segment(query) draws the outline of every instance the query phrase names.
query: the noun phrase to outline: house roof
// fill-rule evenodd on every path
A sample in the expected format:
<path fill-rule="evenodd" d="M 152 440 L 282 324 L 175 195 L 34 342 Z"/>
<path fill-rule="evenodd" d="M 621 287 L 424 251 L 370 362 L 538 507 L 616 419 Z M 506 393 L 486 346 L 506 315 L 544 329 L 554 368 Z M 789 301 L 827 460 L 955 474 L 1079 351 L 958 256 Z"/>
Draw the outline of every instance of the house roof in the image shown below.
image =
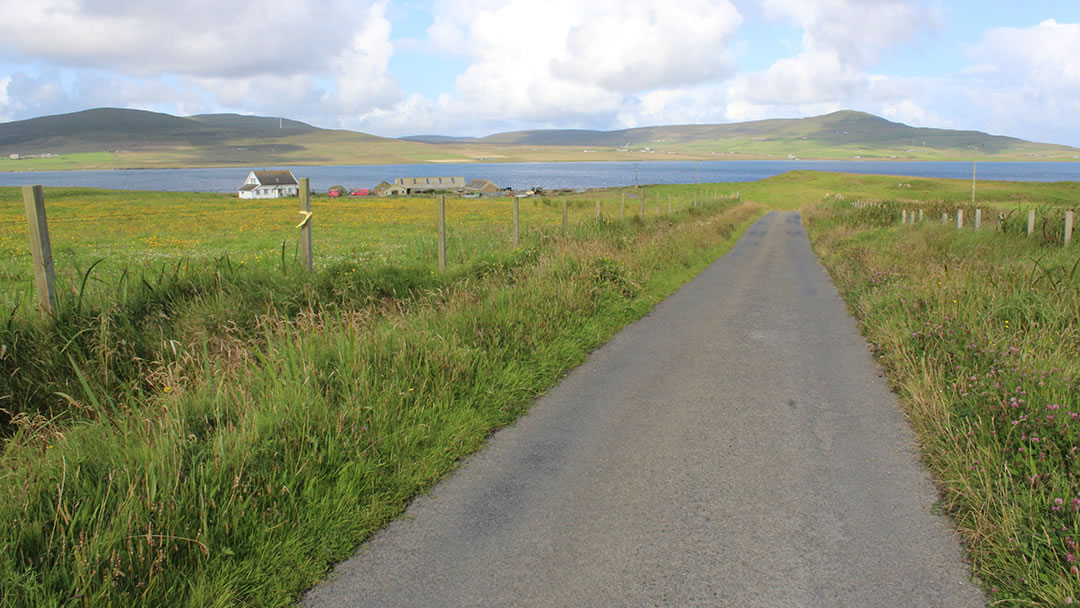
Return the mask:
<path fill-rule="evenodd" d="M 464 186 L 468 189 L 477 190 L 483 189 L 489 185 L 497 189 L 497 186 L 491 180 L 485 179 L 472 179 Z"/>
<path fill-rule="evenodd" d="M 239 188 L 239 191 L 243 192 L 244 191 L 251 191 L 255 190 L 258 186 L 257 184 L 246 184 Z"/>
<path fill-rule="evenodd" d="M 291 172 L 287 170 L 281 171 L 254 171 L 255 176 L 261 185 L 265 186 L 272 185 L 298 185 L 298 182 Z"/>
<path fill-rule="evenodd" d="M 408 187 L 437 187 L 454 186 L 461 187 L 465 185 L 465 181 L 463 177 L 448 177 L 444 176 L 440 177 L 434 177 L 408 178 L 397 178 L 395 181 L 396 184 Z"/>

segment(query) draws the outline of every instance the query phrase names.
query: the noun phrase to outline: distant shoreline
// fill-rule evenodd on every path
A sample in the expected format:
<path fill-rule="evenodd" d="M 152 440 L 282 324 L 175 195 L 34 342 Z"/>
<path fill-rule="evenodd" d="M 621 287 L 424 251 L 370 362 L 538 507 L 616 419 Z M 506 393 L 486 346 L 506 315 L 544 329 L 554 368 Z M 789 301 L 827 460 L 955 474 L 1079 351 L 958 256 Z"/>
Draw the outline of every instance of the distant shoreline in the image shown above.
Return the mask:
<path fill-rule="evenodd" d="M 485 160 L 465 159 L 425 160 L 409 163 L 336 162 L 310 163 L 288 161 L 282 162 L 267 161 L 263 162 L 219 164 L 197 164 L 110 166 L 103 166 L 92 164 L 52 168 L 45 166 L 24 169 L 6 167 L 10 163 L 22 163 L 28 161 L 21 160 L 17 161 L 0 159 L 0 174 L 52 172 L 108 171 L 194 170 L 203 169 L 247 169 L 268 167 L 319 167 L 336 166 L 345 167 L 358 166 L 373 167 L 406 165 L 422 165 L 439 166 L 459 164 L 480 166 L 503 165 L 602 163 L 658 163 L 703 162 L 727 163 L 736 162 L 796 162 L 883 163 L 947 163 L 952 162 L 979 163 L 1080 163 L 1080 157 L 1069 158 L 1055 157 L 1043 158 L 1005 157 L 970 158 L 956 157 L 936 159 L 921 159 L 882 157 L 870 158 L 807 158 L 785 159 L 751 156 L 733 158 L 717 158 L 713 157 L 693 158 L 607 158 L 584 160 L 561 159 L 543 160 Z"/>

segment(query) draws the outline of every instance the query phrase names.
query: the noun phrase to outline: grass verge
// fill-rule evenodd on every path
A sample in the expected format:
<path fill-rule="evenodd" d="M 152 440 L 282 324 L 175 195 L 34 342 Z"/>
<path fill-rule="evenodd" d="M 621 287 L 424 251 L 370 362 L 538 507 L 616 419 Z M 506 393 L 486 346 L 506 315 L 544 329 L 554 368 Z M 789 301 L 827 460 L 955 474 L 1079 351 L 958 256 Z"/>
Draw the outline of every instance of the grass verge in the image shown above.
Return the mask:
<path fill-rule="evenodd" d="M 8 365 L 37 366 L 41 384 L 70 383 L 67 409 L 19 412 L 0 459 L 0 604 L 7 606 L 286 606 L 370 533 L 401 512 L 411 497 L 441 478 L 497 428 L 511 421 L 590 351 L 716 259 L 764 208 L 733 202 L 655 219 L 577 225 L 572 240 L 540 235 L 529 248 L 490 252 L 441 276 L 426 266 L 331 267 L 312 275 L 274 278 L 266 271 L 211 267 L 169 274 L 124 300 L 124 309 L 70 312 L 72 319 L 47 330 L 9 320 L 5 341 L 22 334 L 22 346 L 7 351 Z M 115 359 L 133 360 L 133 365 L 110 366 Z"/>
<path fill-rule="evenodd" d="M 895 205 L 852 210 L 847 202 L 813 204 L 803 212 L 812 242 L 886 370 L 922 443 L 925 459 L 941 484 L 944 508 L 952 514 L 970 552 L 974 574 L 985 584 L 995 606 L 1063 606 L 1080 599 L 1080 453 L 1080 253 L 1039 239 L 992 231 L 961 231 L 934 223 L 899 227 Z"/>

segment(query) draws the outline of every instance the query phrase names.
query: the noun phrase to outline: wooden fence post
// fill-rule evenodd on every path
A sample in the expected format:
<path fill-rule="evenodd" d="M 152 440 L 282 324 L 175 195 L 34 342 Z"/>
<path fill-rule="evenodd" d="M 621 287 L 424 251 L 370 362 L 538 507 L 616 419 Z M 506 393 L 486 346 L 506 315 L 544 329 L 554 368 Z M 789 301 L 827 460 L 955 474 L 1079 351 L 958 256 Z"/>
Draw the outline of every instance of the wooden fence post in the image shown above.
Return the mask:
<path fill-rule="evenodd" d="M 924 218 L 924 211 L 923 209 L 919 209 L 919 215 L 918 219 L 920 223 L 923 222 Z"/>
<path fill-rule="evenodd" d="M 34 275 L 34 283 L 38 298 L 38 307 L 43 317 L 54 316 L 56 312 L 55 281 L 55 272 L 47 224 L 42 185 L 23 187 L 24 206 L 29 232 L 30 245 Z"/>
<path fill-rule="evenodd" d="M 902 209 L 901 224 L 906 226 L 907 222 L 907 211 L 905 208 L 903 211 Z"/>
<path fill-rule="evenodd" d="M 513 245 L 516 247 L 520 245 L 520 200 L 517 196 L 513 196 Z"/>
<path fill-rule="evenodd" d="M 299 226 L 301 233 L 301 237 L 300 244 L 302 259 L 304 266 L 309 272 L 313 271 L 313 249 L 312 232 L 310 178 L 301 178 L 300 183 L 300 213 L 306 217 Z"/>
<path fill-rule="evenodd" d="M 963 228 L 963 210 L 958 208 L 957 213 L 957 228 L 959 229 Z"/>
<path fill-rule="evenodd" d="M 438 241 L 437 247 L 438 251 L 438 262 L 440 272 L 445 272 L 447 263 L 447 239 L 446 210 L 445 195 L 440 195 L 437 207 L 437 219 Z"/>
<path fill-rule="evenodd" d="M 944 225 L 948 223 L 948 217 L 947 213 L 943 213 L 942 216 L 941 220 L 941 224 Z"/>
<path fill-rule="evenodd" d="M 974 227 L 975 231 L 980 230 L 981 226 L 981 209 L 975 209 Z"/>
<path fill-rule="evenodd" d="M 1073 212 L 1068 210 L 1065 214 L 1064 241 L 1064 246 L 1068 247 L 1071 241 L 1073 229 Z"/>
<path fill-rule="evenodd" d="M 562 233 L 564 239 L 568 237 L 568 202 L 565 198 L 562 202 Z"/>
<path fill-rule="evenodd" d="M 1027 236 L 1031 236 L 1034 230 L 1035 225 L 1036 213 L 1035 209 L 1030 209 L 1028 213 L 1027 232 Z"/>

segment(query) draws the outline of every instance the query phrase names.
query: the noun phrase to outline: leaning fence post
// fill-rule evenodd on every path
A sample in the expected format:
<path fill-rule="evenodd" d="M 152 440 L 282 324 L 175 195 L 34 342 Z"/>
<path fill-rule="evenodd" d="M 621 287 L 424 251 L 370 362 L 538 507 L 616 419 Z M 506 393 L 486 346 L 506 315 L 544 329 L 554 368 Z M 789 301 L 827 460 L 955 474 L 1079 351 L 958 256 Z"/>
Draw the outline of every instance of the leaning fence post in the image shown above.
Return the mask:
<path fill-rule="evenodd" d="M 564 199 L 562 202 L 562 230 L 563 238 L 568 238 L 568 201 Z"/>
<path fill-rule="evenodd" d="M 1068 210 L 1065 214 L 1064 241 L 1064 246 L 1068 247 L 1071 241 L 1073 229 L 1073 212 Z"/>
<path fill-rule="evenodd" d="M 1034 230 L 1035 225 L 1036 213 L 1035 209 L 1030 209 L 1028 213 L 1027 232 L 1027 236 L 1031 236 Z"/>
<path fill-rule="evenodd" d="M 47 224 L 42 185 L 23 186 L 24 204 L 29 233 L 35 287 L 38 297 L 38 306 L 42 316 L 53 316 L 56 312 L 55 281 L 55 272 Z"/>
<path fill-rule="evenodd" d="M 303 265 L 309 272 L 313 270 L 313 251 L 311 209 L 310 178 L 301 178 L 300 183 L 300 213 L 304 215 L 304 219 L 300 224 L 301 236 L 300 245 Z"/>
<path fill-rule="evenodd" d="M 963 210 L 958 208 L 957 213 L 957 228 L 959 229 L 963 228 Z"/>
<path fill-rule="evenodd" d="M 520 200 L 517 196 L 513 196 L 513 243 L 515 247 L 520 246 Z"/>
<path fill-rule="evenodd" d="M 447 264 L 447 241 L 446 210 L 445 195 L 440 195 L 437 207 L 437 220 L 438 242 L 437 246 L 438 252 L 438 262 L 440 272 L 444 272 Z"/>

